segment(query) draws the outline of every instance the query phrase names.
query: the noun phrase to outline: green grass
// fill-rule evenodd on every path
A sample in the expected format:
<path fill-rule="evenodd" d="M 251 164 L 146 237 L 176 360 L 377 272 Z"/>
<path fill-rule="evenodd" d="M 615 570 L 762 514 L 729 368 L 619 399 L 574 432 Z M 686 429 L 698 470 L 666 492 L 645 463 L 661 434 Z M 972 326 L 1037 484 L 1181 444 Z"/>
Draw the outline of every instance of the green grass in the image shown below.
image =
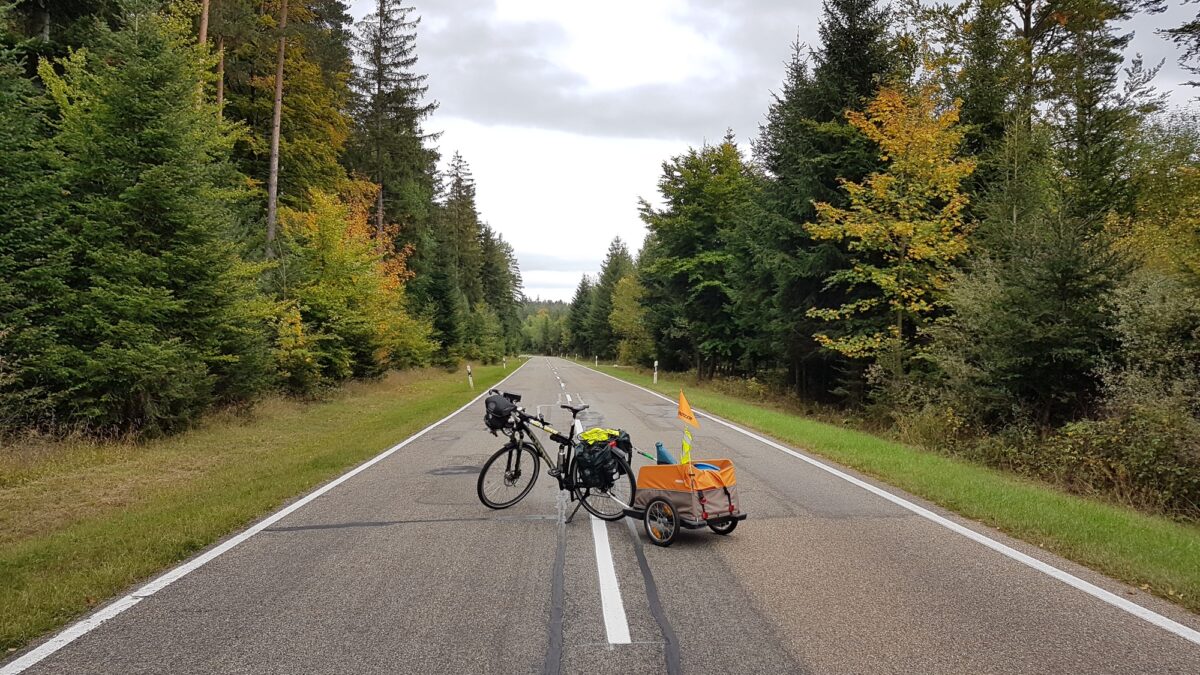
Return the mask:
<path fill-rule="evenodd" d="M 29 439 L 0 447 L 0 659 L 38 636 L 59 627 L 126 588 L 169 567 L 443 417 L 516 368 L 515 363 L 505 372 L 498 366 L 475 369 L 476 390 L 469 390 L 463 374 L 431 369 L 396 373 L 378 382 L 352 384 L 322 403 L 304 403 L 286 399 L 269 399 L 248 416 L 216 415 L 194 430 L 169 438 L 141 444 Z"/>
<path fill-rule="evenodd" d="M 1200 612 L 1200 527 L 1116 505 L 1065 493 L 1054 487 L 951 457 L 929 452 L 862 432 L 800 417 L 770 404 L 752 403 L 693 384 L 661 377 L 655 386 L 650 376 L 629 369 L 600 366 L 599 370 L 674 398 L 684 385 L 690 404 L 722 418 L 747 426 L 788 444 L 832 460 L 1062 556 L 1180 604 L 1193 612 Z"/>

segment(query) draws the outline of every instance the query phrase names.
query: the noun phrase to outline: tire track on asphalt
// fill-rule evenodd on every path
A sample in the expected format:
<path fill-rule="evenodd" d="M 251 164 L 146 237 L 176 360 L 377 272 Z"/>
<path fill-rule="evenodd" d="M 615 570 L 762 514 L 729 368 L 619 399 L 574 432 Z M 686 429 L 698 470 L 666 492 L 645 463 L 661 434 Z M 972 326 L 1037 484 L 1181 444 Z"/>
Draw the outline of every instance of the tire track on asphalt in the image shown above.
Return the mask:
<path fill-rule="evenodd" d="M 563 644 L 565 556 L 566 544 L 566 504 L 561 489 L 556 498 L 557 521 L 558 519 L 556 553 L 552 574 L 551 614 L 548 626 L 548 644 L 542 670 L 543 675 L 558 675 L 561 671 Z"/>
<path fill-rule="evenodd" d="M 1200 632 L 1194 629 L 1098 586 L 1066 571 L 1007 545 L 971 528 L 931 511 L 887 490 L 851 475 L 821 461 L 703 410 L 693 407 L 694 413 L 788 455 L 885 500 L 903 509 L 977 543 L 1007 558 L 1076 589 L 1091 597 L 1191 643 L 1200 646 Z M 672 403 L 676 402 L 659 393 L 588 366 L 573 364 L 578 367 L 645 392 L 657 398 Z"/>
<path fill-rule="evenodd" d="M 679 642 L 671 624 L 664 611 L 655 580 L 644 551 L 643 545 L 632 520 L 627 518 L 625 523 L 632 538 L 632 544 L 642 575 L 649 609 L 658 626 L 663 637 L 664 652 L 667 675 L 679 675 L 681 671 L 681 656 Z"/>
<path fill-rule="evenodd" d="M 625 517 L 625 523 L 631 538 L 632 547 L 642 576 L 649 610 L 659 629 L 662 639 L 666 672 L 670 675 L 678 675 L 682 672 L 680 644 L 672 625 L 665 612 L 653 574 L 644 551 L 643 545 L 632 520 Z M 555 376 L 562 390 L 566 392 L 566 384 L 552 362 L 547 359 L 547 364 Z M 561 596 L 555 594 L 555 606 L 560 610 Z M 558 635 L 560 641 L 558 654 L 561 658 L 561 629 Z M 556 582 L 561 580 L 556 576 Z"/>

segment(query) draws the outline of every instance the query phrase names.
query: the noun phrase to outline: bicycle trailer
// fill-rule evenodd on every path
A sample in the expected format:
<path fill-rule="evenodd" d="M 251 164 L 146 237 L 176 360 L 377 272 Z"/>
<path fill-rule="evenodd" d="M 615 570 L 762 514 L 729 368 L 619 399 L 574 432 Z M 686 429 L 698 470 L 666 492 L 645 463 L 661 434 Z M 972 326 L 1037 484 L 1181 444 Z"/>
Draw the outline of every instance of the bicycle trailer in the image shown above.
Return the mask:
<path fill-rule="evenodd" d="M 672 543 L 680 527 L 692 529 L 708 527 L 718 534 L 729 534 L 746 515 L 739 507 L 734 466 L 729 459 L 716 459 L 683 464 L 648 465 L 639 468 L 633 507 L 625 510 L 626 516 L 644 520 L 647 535 L 654 544 L 665 547 Z"/>

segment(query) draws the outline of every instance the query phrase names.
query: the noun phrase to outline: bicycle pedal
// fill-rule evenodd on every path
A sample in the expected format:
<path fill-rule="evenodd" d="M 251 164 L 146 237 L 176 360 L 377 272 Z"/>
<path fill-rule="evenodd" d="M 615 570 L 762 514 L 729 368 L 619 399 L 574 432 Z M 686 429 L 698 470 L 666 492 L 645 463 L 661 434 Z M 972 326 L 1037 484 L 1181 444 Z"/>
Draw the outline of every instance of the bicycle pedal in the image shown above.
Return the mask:
<path fill-rule="evenodd" d="M 548 475 L 556 478 L 561 475 L 561 471 L 557 466 L 548 470 Z"/>

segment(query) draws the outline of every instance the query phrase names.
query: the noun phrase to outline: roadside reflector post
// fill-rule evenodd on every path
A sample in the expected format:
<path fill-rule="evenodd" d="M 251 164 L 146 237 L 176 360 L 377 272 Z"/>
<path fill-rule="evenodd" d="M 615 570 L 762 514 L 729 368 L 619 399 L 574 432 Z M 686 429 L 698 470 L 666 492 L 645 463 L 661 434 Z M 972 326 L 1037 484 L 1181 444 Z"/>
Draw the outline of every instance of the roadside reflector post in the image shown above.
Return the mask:
<path fill-rule="evenodd" d="M 474 387 L 472 368 L 468 362 L 466 369 L 468 380 L 469 386 L 473 391 Z"/>
<path fill-rule="evenodd" d="M 594 364 L 597 368 L 598 366 L 598 356 L 597 354 L 594 358 Z"/>
<path fill-rule="evenodd" d="M 502 366 L 505 371 L 507 368 L 507 357 L 505 356 L 503 357 L 502 358 Z"/>
<path fill-rule="evenodd" d="M 654 385 L 658 383 L 658 372 L 659 362 L 657 359 L 654 362 L 653 381 Z"/>

